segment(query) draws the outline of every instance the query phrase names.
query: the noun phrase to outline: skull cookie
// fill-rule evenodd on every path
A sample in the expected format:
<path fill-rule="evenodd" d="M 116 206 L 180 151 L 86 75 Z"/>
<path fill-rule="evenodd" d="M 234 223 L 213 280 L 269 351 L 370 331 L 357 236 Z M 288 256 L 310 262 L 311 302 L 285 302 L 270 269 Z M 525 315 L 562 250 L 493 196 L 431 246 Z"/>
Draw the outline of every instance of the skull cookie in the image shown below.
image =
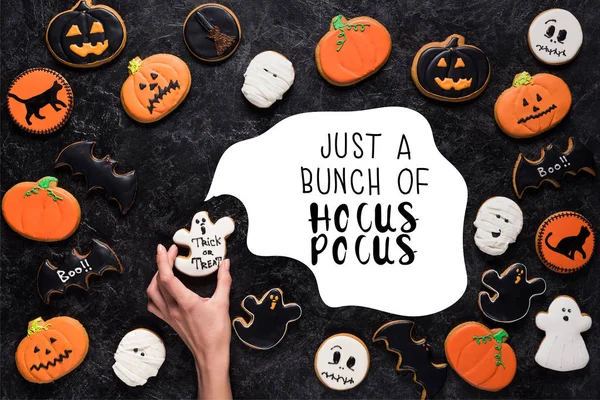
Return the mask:
<path fill-rule="evenodd" d="M 509 244 L 514 243 L 522 228 L 523 224 L 523 214 L 519 206 L 513 201 L 504 197 L 492 197 L 484 202 L 478 211 L 474 225 L 477 229 L 475 235 L 475 242 L 479 249 L 485 253 L 493 256 L 497 256 L 505 253 Z"/>
<path fill-rule="evenodd" d="M 115 362 L 112 367 L 115 373 L 119 379 L 131 387 L 144 385 L 148 378 L 156 376 L 165 359 L 166 353 L 164 344 L 158 335 L 148 329 L 138 328 L 126 334 L 121 341 L 114 356 Z"/>
<path fill-rule="evenodd" d="M 218 268 L 219 264 L 225 257 L 226 251 L 225 240 L 234 230 L 235 225 L 233 219 L 226 217 L 219 219 L 214 225 L 210 219 L 207 212 L 203 211 L 197 213 L 193 218 L 190 230 L 184 229 L 178 230 L 173 237 L 173 242 L 182 246 L 188 247 L 190 250 L 188 257 L 178 256 L 175 261 L 175 267 L 180 271 L 191 276 L 205 276 L 215 272 Z"/>
<path fill-rule="evenodd" d="M 583 33 L 581 25 L 575 16 L 570 12 L 563 9 L 556 8 L 547 10 L 537 16 L 530 25 L 528 32 L 528 40 L 529 46 L 534 56 L 543 63 L 557 65 L 568 63 L 577 55 L 582 45 L 583 39 Z"/>
<path fill-rule="evenodd" d="M 342 333 L 331 336 L 323 342 L 317 351 L 314 362 L 315 372 L 322 383 L 330 389 L 339 390 L 346 390 L 351 389 L 359 385 L 365 378 L 369 370 L 370 360 L 368 349 L 362 340 L 352 334 Z"/>

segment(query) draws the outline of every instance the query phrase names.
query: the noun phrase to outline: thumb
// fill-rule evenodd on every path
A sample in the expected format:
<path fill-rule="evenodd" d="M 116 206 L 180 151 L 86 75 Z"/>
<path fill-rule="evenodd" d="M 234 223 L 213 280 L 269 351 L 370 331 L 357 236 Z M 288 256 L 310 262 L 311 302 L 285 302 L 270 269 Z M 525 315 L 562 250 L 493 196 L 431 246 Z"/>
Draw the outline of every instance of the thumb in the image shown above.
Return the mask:
<path fill-rule="evenodd" d="M 232 280 L 230 273 L 230 259 L 225 259 L 220 263 L 217 276 L 218 280 L 216 289 L 213 298 L 229 303 L 229 297 Z"/>

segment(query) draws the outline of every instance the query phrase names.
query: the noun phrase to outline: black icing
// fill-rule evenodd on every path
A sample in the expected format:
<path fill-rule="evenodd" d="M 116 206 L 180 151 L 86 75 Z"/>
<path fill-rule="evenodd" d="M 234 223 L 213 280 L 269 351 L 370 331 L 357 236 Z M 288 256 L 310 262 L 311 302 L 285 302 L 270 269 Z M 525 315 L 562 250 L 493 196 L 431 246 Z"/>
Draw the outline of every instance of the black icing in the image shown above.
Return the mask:
<path fill-rule="evenodd" d="M 386 342 L 387 350 L 396 353 L 400 358 L 400 364 L 395 368 L 399 371 L 408 370 L 413 372 L 415 381 L 423 387 L 422 398 L 433 398 L 441 389 L 445 383 L 447 375 L 447 364 L 435 364 L 430 361 L 431 355 L 430 346 L 425 338 L 417 341 L 413 340 L 411 333 L 415 322 L 402 320 L 391 322 L 383 326 L 374 334 L 373 341 L 378 341 L 382 340 Z"/>
<path fill-rule="evenodd" d="M 105 190 L 106 194 L 109 199 L 115 199 L 119 204 L 120 209 L 123 214 L 126 214 L 132 206 L 135 199 L 137 188 L 137 179 L 134 171 L 130 171 L 124 174 L 119 174 L 114 171 L 118 162 L 112 159 L 107 155 L 101 159 L 94 157 L 93 150 L 96 142 L 88 141 L 76 142 L 64 148 L 55 161 L 55 168 L 67 165 L 71 167 L 73 174 L 81 174 L 86 175 L 88 191 L 97 188 L 101 188 Z"/>
<path fill-rule="evenodd" d="M 563 153 L 552 145 L 548 145 L 543 149 L 541 158 L 537 161 L 530 161 L 521 154 L 516 163 L 513 174 L 513 185 L 516 194 L 520 199 L 527 188 L 538 188 L 544 181 L 548 181 L 557 186 L 561 184 L 565 174 L 575 175 L 584 170 L 593 175 L 596 175 L 596 165 L 593 153 L 584 145 L 572 138 L 569 138 L 569 149 Z"/>
<path fill-rule="evenodd" d="M 267 292 L 259 302 L 254 296 L 247 296 L 242 303 L 244 309 L 253 316 L 251 322 L 246 327 L 242 322 L 242 318 L 238 317 L 233 322 L 233 326 L 238 336 L 243 342 L 251 347 L 264 350 L 270 349 L 280 342 L 286 333 L 288 323 L 298 319 L 301 315 L 301 309 L 299 305 L 292 303 L 287 305 L 283 301 L 283 292 L 279 289 L 274 288 Z M 277 297 L 276 301 L 272 300 L 270 296 Z M 276 307 L 271 309 L 274 302 Z"/>
<path fill-rule="evenodd" d="M 482 277 L 483 284 L 497 294 L 496 298 L 492 299 L 493 295 L 483 291 L 479 293 L 479 305 L 483 313 L 489 318 L 497 322 L 510 323 L 521 319 L 526 316 L 530 307 L 531 298 L 543 294 L 546 290 L 546 282 L 541 278 L 535 278 L 528 281 L 527 270 L 523 264 L 514 264 L 504 271 L 501 276 L 494 270 L 489 270 L 484 273 Z"/>
<path fill-rule="evenodd" d="M 86 255 L 81 255 L 74 249 L 66 256 L 62 264 L 55 266 L 47 260 L 39 267 L 37 279 L 38 292 L 43 301 L 48 304 L 53 293 L 63 293 L 69 286 L 76 286 L 86 290 L 89 288 L 87 280 L 90 275 L 101 275 L 108 270 L 115 270 L 122 273 L 123 269 L 116 255 L 108 245 L 93 238 L 91 251 Z"/>
<path fill-rule="evenodd" d="M 208 5 L 197 9 L 192 12 L 185 23 L 183 32 L 185 41 L 189 50 L 197 57 L 209 61 L 217 61 L 226 58 L 235 51 L 240 39 L 240 30 L 237 22 L 232 13 L 223 7 L 218 5 Z M 214 41 L 208 38 L 206 29 L 194 15 L 198 12 L 211 24 L 219 28 L 220 32 L 235 38 L 235 43 L 223 54 L 218 57 Z"/>

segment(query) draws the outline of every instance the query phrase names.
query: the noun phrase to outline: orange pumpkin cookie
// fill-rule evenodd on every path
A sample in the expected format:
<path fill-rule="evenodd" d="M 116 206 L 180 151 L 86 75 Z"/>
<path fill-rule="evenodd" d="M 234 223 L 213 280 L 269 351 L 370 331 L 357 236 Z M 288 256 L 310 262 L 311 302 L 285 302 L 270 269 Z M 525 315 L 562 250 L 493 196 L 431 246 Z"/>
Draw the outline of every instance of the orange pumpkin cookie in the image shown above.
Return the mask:
<path fill-rule="evenodd" d="M 498 391 L 509 385 L 515 376 L 517 365 L 516 357 L 513 350 L 506 342 L 508 335 L 506 331 L 497 328 L 491 330 L 482 324 L 475 322 L 466 322 L 457 326 L 448 334 L 444 345 L 447 359 L 452 368 L 466 381 L 473 386 L 485 391 Z"/>
<path fill-rule="evenodd" d="M 316 48 L 316 61 L 319 72 L 331 84 L 339 86 L 348 86 L 356 83 L 368 77 L 378 71 L 386 62 L 391 52 L 391 38 L 389 33 L 383 25 L 372 18 L 363 16 L 347 20 L 341 14 L 332 19 L 330 30 L 319 42 Z"/>
<path fill-rule="evenodd" d="M 6 192 L 2 201 L 2 213 L 5 220 L 12 229 L 21 235 L 32 240 L 51 242 L 63 240 L 71 236 L 79 226 L 81 214 L 79 203 L 71 193 L 57 186 L 58 179 L 52 177 L 45 177 L 36 182 L 22 182 L 14 186 Z"/>
<path fill-rule="evenodd" d="M 85 329 L 77 320 L 63 315 L 46 321 L 39 317 L 29 322 L 27 336 L 20 343 L 15 354 L 15 358 L 18 370 L 25 379 L 34 383 L 51 383 L 77 368 L 87 355 L 89 343 L 88 335 Z"/>
<path fill-rule="evenodd" d="M 496 122 L 505 134 L 517 138 L 526 138 L 538 135 L 552 128 L 565 118 L 571 106 L 572 98 L 568 85 L 560 78 L 550 74 L 543 73 L 532 76 L 525 71 L 515 76 L 512 86 L 501 94 L 495 104 L 494 111 Z"/>
<path fill-rule="evenodd" d="M 21 129 L 34 134 L 50 134 L 64 126 L 71 114 L 74 104 L 72 89 L 64 77 L 57 72 L 46 68 L 33 68 L 25 71 L 14 79 L 8 91 L 8 107 L 11 118 Z"/>
<path fill-rule="evenodd" d="M 536 250 L 539 257 L 543 264 L 550 269 L 556 272 L 563 273 L 570 273 L 580 270 L 584 265 L 588 263 L 593 254 L 595 243 L 595 237 L 593 229 L 589 221 L 579 213 L 562 211 L 554 214 L 547 218 L 539 227 L 536 236 Z"/>
<path fill-rule="evenodd" d="M 187 64 L 176 56 L 168 54 L 156 54 L 143 60 L 137 57 L 130 61 L 128 66 L 129 76 L 123 85 L 121 91 L 121 99 L 124 109 L 130 117 L 141 123 L 149 123 L 157 121 L 163 118 L 175 109 L 186 98 L 191 86 L 191 75 Z"/>

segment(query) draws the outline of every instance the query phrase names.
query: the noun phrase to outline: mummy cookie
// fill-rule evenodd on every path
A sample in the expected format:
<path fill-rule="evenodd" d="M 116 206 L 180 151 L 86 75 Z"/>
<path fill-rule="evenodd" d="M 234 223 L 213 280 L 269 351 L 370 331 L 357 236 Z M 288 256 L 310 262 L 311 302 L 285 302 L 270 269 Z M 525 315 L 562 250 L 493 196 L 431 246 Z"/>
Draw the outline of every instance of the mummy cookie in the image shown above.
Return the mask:
<path fill-rule="evenodd" d="M 295 72 L 291 62 L 285 56 L 273 51 L 266 51 L 257 55 L 250 63 L 244 75 L 245 79 L 242 89 L 242 92 L 248 101 L 257 107 L 262 108 L 268 108 L 276 101 L 282 99 L 283 94 L 290 88 L 294 81 L 295 76 Z"/>
<path fill-rule="evenodd" d="M 470 100 L 479 96 L 486 89 L 490 76 L 490 65 L 487 57 L 482 50 L 474 46 L 466 44 L 463 36 L 454 33 L 442 42 L 431 42 L 422 47 L 415 56 L 412 63 L 411 76 L 418 89 L 423 95 L 437 100 L 453 102 L 461 102 Z"/>
<path fill-rule="evenodd" d="M 262 350 L 267 350 L 276 346 L 284 337 L 287 332 L 289 323 L 298 320 L 302 313 L 301 307 L 295 303 L 284 303 L 282 290 L 278 288 L 274 288 L 265 293 L 259 301 L 254 295 L 246 296 L 242 302 L 242 307 L 250 316 L 250 321 L 248 322 L 241 317 L 235 318 L 232 323 L 235 332 L 238 337 L 243 343 L 252 348 Z"/>
<path fill-rule="evenodd" d="M 115 362 L 112 367 L 118 378 L 126 384 L 131 387 L 144 385 L 150 377 L 156 377 L 165 359 L 166 351 L 164 344 L 160 337 L 150 330 L 139 328 L 128 333 L 124 336 L 119 344 L 114 357 Z"/>
<path fill-rule="evenodd" d="M 483 273 L 482 278 L 482 282 L 485 287 L 491 290 L 493 294 L 483 291 L 479 292 L 479 306 L 484 315 L 491 320 L 502 323 L 508 323 L 515 322 L 525 317 L 529 311 L 532 298 L 543 294 L 546 290 L 546 282 L 541 278 L 528 279 L 527 268 L 522 264 L 518 263 L 512 265 L 500 274 L 494 270 L 488 270 Z"/>
<path fill-rule="evenodd" d="M 535 323 L 537 327 L 546 333 L 535 356 L 535 361 L 542 367 L 561 372 L 571 371 L 584 368 L 589 363 L 589 354 L 581 334 L 590 329 L 592 321 L 590 316 L 581 312 L 577 302 L 570 296 L 561 295 L 554 299 L 547 312 L 541 312 L 536 315 Z"/>
<path fill-rule="evenodd" d="M 510 244 L 515 242 L 517 237 L 521 231 L 523 224 L 523 214 L 519 206 L 513 200 L 503 197 L 492 197 L 484 202 L 478 211 L 474 225 L 477 229 L 475 235 L 475 243 L 481 251 L 492 256 L 496 256 L 504 254 Z"/>
<path fill-rule="evenodd" d="M 430 345 L 426 339 L 414 340 L 412 336 L 412 330 L 415 322 L 403 320 L 392 321 L 380 327 L 375 333 L 373 337 L 374 342 L 380 341 L 384 342 L 388 351 L 395 353 L 398 357 L 398 361 L 396 367 L 396 371 L 412 371 L 414 381 L 422 387 L 421 396 L 421 400 L 428 398 L 433 398 L 441 389 L 444 385 L 447 375 L 447 363 L 434 363 L 429 359 L 431 358 Z"/>
<path fill-rule="evenodd" d="M 368 372 L 370 364 L 370 357 L 369 352 L 364 342 L 353 334 L 342 333 L 331 336 L 321 344 L 316 353 L 314 363 L 315 371 L 320 381 L 327 387 L 334 390 L 349 390 L 359 385 L 365 378 Z"/>
<path fill-rule="evenodd" d="M 235 225 L 233 219 L 226 217 L 219 219 L 214 225 L 210 219 L 207 212 L 203 211 L 197 213 L 194 217 L 192 221 L 190 230 L 184 229 L 178 230 L 173 237 L 173 241 L 178 245 L 188 247 L 190 251 L 187 257 L 182 256 L 178 256 L 175 261 L 175 267 L 181 272 L 191 276 L 205 276 L 215 272 L 218 268 L 220 262 L 225 259 L 226 251 L 226 245 L 225 240 L 234 230 Z"/>
<path fill-rule="evenodd" d="M 528 41 L 529 47 L 535 57 L 543 63 L 557 65 L 568 63 L 578 55 L 583 42 L 583 33 L 581 25 L 575 16 L 570 12 L 563 9 L 555 8 L 544 11 L 535 18 L 531 24 L 528 31 Z"/>
<path fill-rule="evenodd" d="M 550 269 L 556 272 L 563 273 L 571 273 L 579 270 L 588 263 L 593 253 L 595 244 L 595 237 L 593 229 L 589 221 L 583 216 L 574 212 L 560 212 L 552 215 L 545 220 L 538 229 L 536 236 L 536 250 L 539 257 L 543 264 Z"/>
<path fill-rule="evenodd" d="M 239 22 L 234 13 L 226 7 L 219 4 L 211 3 L 207 3 L 199 6 L 190 12 L 184 24 L 183 33 L 185 43 L 191 53 L 196 57 L 207 62 L 214 62 L 221 61 L 231 56 L 235 51 L 240 43 L 241 35 L 241 30 Z"/>

